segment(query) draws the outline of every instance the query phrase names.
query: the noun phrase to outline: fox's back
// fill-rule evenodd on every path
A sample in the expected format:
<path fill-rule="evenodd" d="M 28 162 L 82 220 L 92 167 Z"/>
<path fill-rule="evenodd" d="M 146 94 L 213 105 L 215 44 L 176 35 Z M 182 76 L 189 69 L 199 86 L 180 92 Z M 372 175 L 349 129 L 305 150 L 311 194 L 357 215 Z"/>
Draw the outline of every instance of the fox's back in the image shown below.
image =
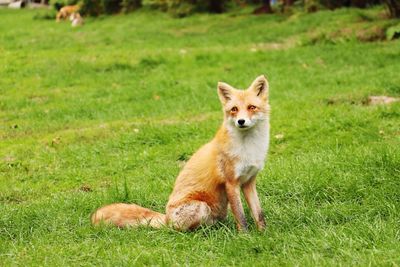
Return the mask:
<path fill-rule="evenodd" d="M 71 14 L 78 11 L 79 9 L 79 5 L 72 5 L 70 6 L 66 6 L 62 8 L 61 8 L 60 12 L 67 13 L 67 14 Z"/>
<path fill-rule="evenodd" d="M 226 201 L 224 186 L 225 179 L 219 170 L 218 164 L 219 156 L 218 146 L 215 140 L 213 140 L 201 147 L 188 161 L 178 176 L 176 180 L 172 194 L 171 194 L 167 205 L 167 209 L 178 205 L 189 200 L 197 200 L 206 202 L 217 214 L 221 208 L 219 204 Z"/>

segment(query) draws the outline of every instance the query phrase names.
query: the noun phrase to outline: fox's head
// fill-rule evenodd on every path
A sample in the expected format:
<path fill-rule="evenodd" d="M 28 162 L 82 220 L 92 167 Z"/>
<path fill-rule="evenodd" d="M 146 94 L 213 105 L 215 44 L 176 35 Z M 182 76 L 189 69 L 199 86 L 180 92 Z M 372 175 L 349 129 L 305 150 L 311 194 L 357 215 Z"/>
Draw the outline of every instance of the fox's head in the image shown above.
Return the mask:
<path fill-rule="evenodd" d="M 229 127 L 235 127 L 241 130 L 247 130 L 264 121 L 268 121 L 269 115 L 268 93 L 269 87 L 268 82 L 265 77 L 262 75 L 255 79 L 247 90 L 238 90 L 227 84 L 222 82 L 218 82 L 218 94 L 223 107 L 225 124 L 226 122 Z"/>

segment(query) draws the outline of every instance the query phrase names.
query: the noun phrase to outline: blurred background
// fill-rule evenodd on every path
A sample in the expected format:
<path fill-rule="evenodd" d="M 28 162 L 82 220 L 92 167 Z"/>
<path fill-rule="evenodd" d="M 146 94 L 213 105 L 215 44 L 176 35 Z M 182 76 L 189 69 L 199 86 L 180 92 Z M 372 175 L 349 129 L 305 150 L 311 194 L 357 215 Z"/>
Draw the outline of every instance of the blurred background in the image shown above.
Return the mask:
<path fill-rule="evenodd" d="M 315 12 L 322 9 L 335 9 L 345 7 L 367 8 L 375 5 L 384 4 L 387 8 L 389 17 L 395 18 L 400 16 L 400 3 L 396 0 L 303 0 L 299 1 L 293 0 L 199 0 L 1 0 L 0 5 L 16 8 L 48 6 L 52 6 L 58 11 L 61 7 L 71 5 L 80 4 L 80 8 L 79 12 L 83 15 L 97 16 L 103 14 L 113 14 L 121 12 L 131 12 L 143 7 L 146 7 L 163 11 L 178 17 L 188 16 L 188 15 L 199 12 L 218 13 L 226 12 L 234 8 L 245 7 L 248 5 L 259 6 L 253 10 L 254 14 L 272 13 L 277 12 L 289 13 L 296 9 L 301 8 L 308 12 Z"/>

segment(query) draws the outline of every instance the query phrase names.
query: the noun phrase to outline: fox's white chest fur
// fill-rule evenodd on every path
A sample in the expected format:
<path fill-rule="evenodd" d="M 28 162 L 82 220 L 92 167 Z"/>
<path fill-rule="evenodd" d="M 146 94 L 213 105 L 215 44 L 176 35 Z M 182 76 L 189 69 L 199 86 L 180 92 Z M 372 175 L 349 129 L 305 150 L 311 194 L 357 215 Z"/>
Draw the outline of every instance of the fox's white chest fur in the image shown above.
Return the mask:
<path fill-rule="evenodd" d="M 229 153 L 232 157 L 236 158 L 234 169 L 236 179 L 239 179 L 242 184 L 247 182 L 250 178 L 255 176 L 259 171 L 263 169 L 269 146 L 269 122 L 267 120 L 247 131 L 239 131 L 236 129 L 232 129 L 229 131 L 232 138 L 232 146 Z"/>

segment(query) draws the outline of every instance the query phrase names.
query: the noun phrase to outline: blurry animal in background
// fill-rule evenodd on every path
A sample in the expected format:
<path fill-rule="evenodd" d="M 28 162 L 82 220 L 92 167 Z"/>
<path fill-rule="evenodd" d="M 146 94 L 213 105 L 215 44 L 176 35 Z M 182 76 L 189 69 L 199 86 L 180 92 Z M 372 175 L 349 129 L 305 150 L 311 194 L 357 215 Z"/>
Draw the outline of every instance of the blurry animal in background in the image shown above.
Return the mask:
<path fill-rule="evenodd" d="M 82 26 L 84 22 L 83 19 L 79 13 L 73 13 L 70 15 L 70 19 L 72 27 L 81 26 Z"/>
<path fill-rule="evenodd" d="M 80 5 L 71 5 L 69 6 L 65 6 L 61 8 L 58 12 L 56 17 L 56 21 L 58 22 L 62 20 L 68 19 L 69 18 L 71 14 L 76 13 L 79 11 L 80 7 Z"/>

